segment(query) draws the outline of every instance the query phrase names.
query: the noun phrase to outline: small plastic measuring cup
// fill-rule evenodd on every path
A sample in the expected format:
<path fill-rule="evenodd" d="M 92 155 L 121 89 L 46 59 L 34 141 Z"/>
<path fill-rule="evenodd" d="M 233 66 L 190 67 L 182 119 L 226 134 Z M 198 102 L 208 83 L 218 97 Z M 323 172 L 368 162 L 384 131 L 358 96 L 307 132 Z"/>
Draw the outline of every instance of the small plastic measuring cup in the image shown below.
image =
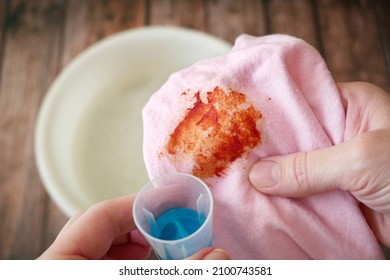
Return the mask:
<path fill-rule="evenodd" d="M 202 249 L 211 246 L 212 234 L 213 198 L 207 185 L 199 179 L 191 175 L 182 173 L 170 173 L 157 178 L 146 184 L 139 192 L 136 197 L 133 207 L 133 215 L 136 226 L 144 236 L 160 259 L 183 259 L 192 255 Z"/>

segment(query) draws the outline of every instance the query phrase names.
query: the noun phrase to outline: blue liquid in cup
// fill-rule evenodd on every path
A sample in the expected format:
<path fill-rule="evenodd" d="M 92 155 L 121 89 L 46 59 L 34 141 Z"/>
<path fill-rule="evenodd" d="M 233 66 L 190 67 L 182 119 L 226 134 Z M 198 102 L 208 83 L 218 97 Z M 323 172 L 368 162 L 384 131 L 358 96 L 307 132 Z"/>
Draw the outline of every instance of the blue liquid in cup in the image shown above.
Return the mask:
<path fill-rule="evenodd" d="M 187 237 L 199 229 L 203 222 L 203 218 L 200 218 L 197 211 L 189 208 L 175 208 L 165 212 L 159 216 L 156 220 L 156 226 L 151 226 L 151 236 L 164 240 L 175 240 Z"/>

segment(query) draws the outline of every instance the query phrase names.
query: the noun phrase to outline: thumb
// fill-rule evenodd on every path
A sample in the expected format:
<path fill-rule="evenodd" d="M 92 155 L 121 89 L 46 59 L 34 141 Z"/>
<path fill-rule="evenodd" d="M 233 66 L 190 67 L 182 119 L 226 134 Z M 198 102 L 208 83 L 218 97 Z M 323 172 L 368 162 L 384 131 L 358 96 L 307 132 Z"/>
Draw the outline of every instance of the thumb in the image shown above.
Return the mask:
<path fill-rule="evenodd" d="M 196 253 L 188 258 L 186 259 L 189 260 L 231 260 L 231 258 L 229 254 L 225 251 L 221 249 L 217 248 L 213 248 L 209 247 L 211 248 L 206 248 Z"/>
<path fill-rule="evenodd" d="M 296 197 L 303 197 L 337 188 L 341 186 L 349 186 L 350 182 L 344 183 L 351 177 L 351 173 L 349 169 L 354 161 L 350 158 L 353 154 L 350 149 L 351 145 L 344 143 L 332 147 L 306 152 L 302 152 L 281 156 L 270 157 L 255 163 L 252 167 L 249 173 L 249 178 L 253 186 L 258 190 L 266 194 Z"/>

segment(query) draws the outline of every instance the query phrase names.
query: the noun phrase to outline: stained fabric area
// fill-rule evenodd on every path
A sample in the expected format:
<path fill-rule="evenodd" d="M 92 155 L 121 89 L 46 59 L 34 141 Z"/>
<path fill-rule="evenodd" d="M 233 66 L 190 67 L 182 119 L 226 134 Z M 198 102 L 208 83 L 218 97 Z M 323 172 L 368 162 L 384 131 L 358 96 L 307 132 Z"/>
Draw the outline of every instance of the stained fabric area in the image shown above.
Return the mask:
<path fill-rule="evenodd" d="M 216 176 L 221 176 L 231 163 L 245 154 L 245 152 L 255 147 L 261 143 L 261 135 L 257 128 L 257 121 L 262 118 L 262 114 L 257 110 L 247 101 L 245 94 L 233 90 L 225 91 L 217 86 L 213 91 L 207 92 L 204 96 L 199 92 L 193 93 L 194 101 L 193 106 L 189 108 L 183 119 L 173 131 L 165 148 L 169 155 L 175 155 L 172 159 L 176 164 L 180 164 L 181 159 L 190 157 L 195 163 L 192 171 L 195 176 L 204 179 Z M 191 93 L 183 92 L 181 96 L 185 96 Z"/>

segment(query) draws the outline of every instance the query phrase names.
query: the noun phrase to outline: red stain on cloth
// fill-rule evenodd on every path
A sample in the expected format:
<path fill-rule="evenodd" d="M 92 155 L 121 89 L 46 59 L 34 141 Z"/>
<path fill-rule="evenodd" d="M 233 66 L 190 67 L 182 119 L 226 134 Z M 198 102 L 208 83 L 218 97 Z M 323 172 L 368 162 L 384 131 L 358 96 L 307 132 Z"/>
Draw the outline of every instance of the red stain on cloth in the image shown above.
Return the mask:
<path fill-rule="evenodd" d="M 180 160 L 184 158 L 191 158 L 194 162 L 192 173 L 199 178 L 204 179 L 216 176 L 221 176 L 230 164 L 261 143 L 261 135 L 257 127 L 257 121 L 262 118 L 262 114 L 254 108 L 254 106 L 247 101 L 245 94 L 231 90 L 227 92 L 216 86 L 213 91 L 207 92 L 206 98 L 201 98 L 200 92 L 194 93 L 195 101 L 192 107 L 188 109 L 184 117 L 174 130 L 164 148 L 176 165 L 181 165 Z"/>

